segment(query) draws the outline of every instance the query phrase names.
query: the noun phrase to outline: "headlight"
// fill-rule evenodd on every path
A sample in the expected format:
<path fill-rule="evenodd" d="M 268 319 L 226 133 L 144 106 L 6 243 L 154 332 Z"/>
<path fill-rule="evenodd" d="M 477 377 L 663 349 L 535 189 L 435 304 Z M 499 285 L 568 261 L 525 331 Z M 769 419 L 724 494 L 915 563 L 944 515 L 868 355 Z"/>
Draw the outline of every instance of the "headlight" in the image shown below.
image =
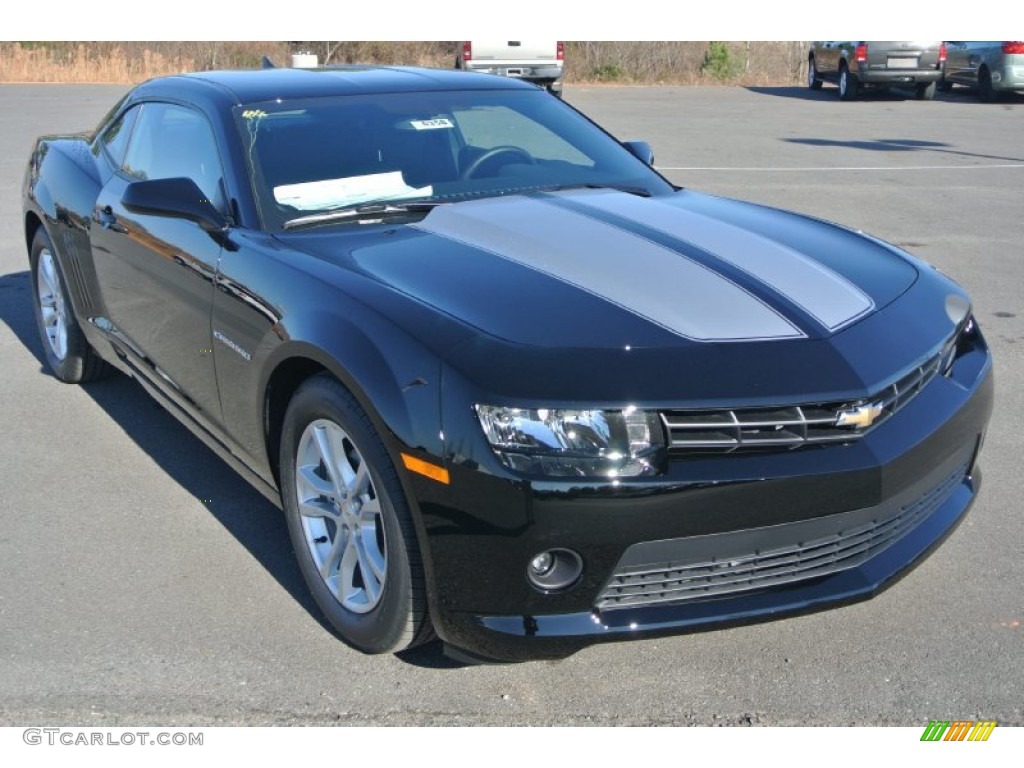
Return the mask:
<path fill-rule="evenodd" d="M 621 410 L 530 409 L 476 405 L 476 412 L 491 447 L 507 467 L 524 473 L 557 476 L 594 477 L 632 477 L 658 474 L 666 439 L 657 413 L 629 407 Z"/>

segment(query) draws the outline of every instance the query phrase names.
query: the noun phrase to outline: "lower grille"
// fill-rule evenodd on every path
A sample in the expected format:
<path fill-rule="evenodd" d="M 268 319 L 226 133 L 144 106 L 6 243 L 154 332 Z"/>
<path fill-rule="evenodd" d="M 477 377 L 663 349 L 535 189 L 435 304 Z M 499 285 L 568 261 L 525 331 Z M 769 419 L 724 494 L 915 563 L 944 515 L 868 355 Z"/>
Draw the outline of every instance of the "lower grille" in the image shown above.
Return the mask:
<path fill-rule="evenodd" d="M 704 562 L 668 563 L 633 566 L 617 570 L 599 596 L 595 606 L 600 610 L 670 604 L 725 596 L 825 576 L 863 563 L 900 538 L 944 503 L 967 474 L 968 462 L 963 462 L 945 479 L 912 503 L 903 506 L 893 515 L 823 537 L 789 546 L 743 555 L 714 558 Z"/>

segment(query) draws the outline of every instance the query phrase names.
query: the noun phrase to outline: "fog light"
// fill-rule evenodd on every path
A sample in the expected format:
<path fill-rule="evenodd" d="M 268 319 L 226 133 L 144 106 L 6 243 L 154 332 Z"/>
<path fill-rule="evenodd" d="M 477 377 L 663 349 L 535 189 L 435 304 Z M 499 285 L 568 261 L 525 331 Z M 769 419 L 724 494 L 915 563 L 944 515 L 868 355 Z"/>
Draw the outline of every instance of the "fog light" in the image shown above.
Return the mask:
<path fill-rule="evenodd" d="M 554 565 L 555 559 L 551 552 L 543 552 L 535 557 L 531 562 L 530 567 L 533 573 L 538 576 L 546 575 L 550 571 Z"/>
<path fill-rule="evenodd" d="M 554 549 L 539 553 L 531 559 L 526 570 L 528 579 L 533 586 L 545 592 L 554 592 L 566 589 L 574 585 L 579 579 L 582 573 L 583 565 L 581 557 L 575 552 L 565 549 Z"/>

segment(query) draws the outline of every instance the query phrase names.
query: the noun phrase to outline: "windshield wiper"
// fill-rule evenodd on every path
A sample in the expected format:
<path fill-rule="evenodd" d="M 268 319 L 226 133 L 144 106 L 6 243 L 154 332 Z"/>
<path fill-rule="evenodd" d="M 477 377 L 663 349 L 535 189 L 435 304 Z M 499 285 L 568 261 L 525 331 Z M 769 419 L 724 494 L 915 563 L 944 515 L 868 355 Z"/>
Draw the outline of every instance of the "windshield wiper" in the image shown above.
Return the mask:
<path fill-rule="evenodd" d="M 345 220 L 360 221 L 367 218 L 378 219 L 394 215 L 421 212 L 427 212 L 444 203 L 436 202 L 420 201 L 402 204 L 382 203 L 372 203 L 342 208 L 299 217 L 287 221 L 283 224 L 284 229 L 294 229 L 326 223 Z"/>
<path fill-rule="evenodd" d="M 647 189 L 641 186 L 611 184 L 595 183 L 575 183 L 571 184 L 564 184 L 541 188 L 539 191 L 546 192 L 563 191 L 577 189 L 609 189 L 623 192 L 642 197 L 651 197 L 652 193 Z"/>

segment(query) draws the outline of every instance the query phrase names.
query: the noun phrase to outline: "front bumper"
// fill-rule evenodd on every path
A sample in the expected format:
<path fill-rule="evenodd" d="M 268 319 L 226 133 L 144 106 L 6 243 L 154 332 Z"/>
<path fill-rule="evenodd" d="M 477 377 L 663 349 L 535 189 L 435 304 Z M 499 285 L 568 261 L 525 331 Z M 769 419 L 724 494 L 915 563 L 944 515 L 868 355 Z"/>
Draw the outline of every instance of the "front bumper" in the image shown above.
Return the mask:
<path fill-rule="evenodd" d="M 980 482 L 975 463 L 993 406 L 991 360 L 983 344 L 955 362 L 950 376 L 938 376 L 895 416 L 855 443 L 772 453 L 739 454 L 672 460 L 664 476 L 620 483 L 524 480 L 476 462 L 450 456 L 451 486 L 418 482 L 416 495 L 425 534 L 433 621 L 443 641 L 476 657 L 505 661 L 563 657 L 596 642 L 679 632 L 701 626 L 756 619 L 812 609 L 872 595 L 920 559 L 953 529 L 976 497 Z M 831 537 L 848 540 L 850 531 L 899 529 L 827 567 L 799 572 L 791 569 L 734 590 L 709 589 L 707 596 L 639 605 L 608 600 L 615 572 L 685 569 L 694 563 L 734 563 L 747 556 Z M 585 567 L 578 584 L 562 592 L 545 595 L 528 584 L 525 567 L 538 552 L 563 547 L 580 553 Z"/>

